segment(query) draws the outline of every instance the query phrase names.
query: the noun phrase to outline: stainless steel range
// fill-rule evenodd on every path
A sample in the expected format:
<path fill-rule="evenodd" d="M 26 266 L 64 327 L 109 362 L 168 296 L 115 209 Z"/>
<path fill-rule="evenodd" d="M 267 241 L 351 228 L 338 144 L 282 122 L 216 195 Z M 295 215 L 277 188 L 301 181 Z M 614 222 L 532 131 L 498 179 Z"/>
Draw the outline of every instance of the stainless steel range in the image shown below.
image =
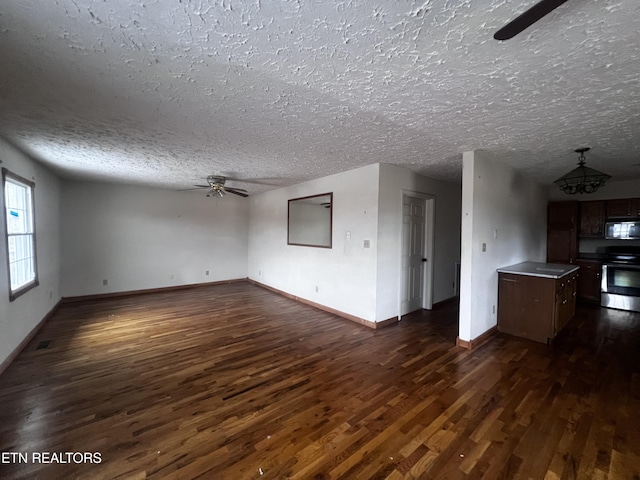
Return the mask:
<path fill-rule="evenodd" d="M 601 287 L 601 305 L 605 307 L 640 312 L 640 246 L 611 246 L 606 248 L 606 255 L 603 261 Z"/>

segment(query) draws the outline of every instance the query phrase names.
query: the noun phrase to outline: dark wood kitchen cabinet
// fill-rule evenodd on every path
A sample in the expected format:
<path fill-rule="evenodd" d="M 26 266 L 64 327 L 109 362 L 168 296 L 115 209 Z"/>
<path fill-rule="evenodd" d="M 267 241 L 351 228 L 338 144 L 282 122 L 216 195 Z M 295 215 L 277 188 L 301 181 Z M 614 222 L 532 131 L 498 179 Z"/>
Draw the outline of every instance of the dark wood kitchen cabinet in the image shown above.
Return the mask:
<path fill-rule="evenodd" d="M 640 217 L 640 199 L 634 198 L 628 199 L 615 199 L 606 201 L 606 218 L 636 218 Z"/>
<path fill-rule="evenodd" d="M 507 273 L 499 273 L 498 305 L 498 331 L 540 342 L 547 343 L 554 338 L 575 314 L 577 270 L 558 278 L 553 278 Z"/>
<path fill-rule="evenodd" d="M 558 202 L 549 202 L 548 206 L 547 253 L 547 262 L 552 263 L 572 263 L 577 256 L 578 246 L 577 240 L 578 234 L 578 201 L 560 201 Z"/>
<path fill-rule="evenodd" d="M 579 203 L 579 237 L 604 237 L 605 213 L 605 201 L 585 201 Z"/>
<path fill-rule="evenodd" d="M 601 290 L 602 262 L 597 260 L 585 259 L 576 259 L 575 264 L 580 267 L 579 273 L 577 279 L 577 297 L 581 300 L 600 304 Z"/>
<path fill-rule="evenodd" d="M 573 227 L 577 224 L 578 206 L 578 201 L 553 201 L 548 203 L 548 225 L 553 228 L 562 228 Z"/>

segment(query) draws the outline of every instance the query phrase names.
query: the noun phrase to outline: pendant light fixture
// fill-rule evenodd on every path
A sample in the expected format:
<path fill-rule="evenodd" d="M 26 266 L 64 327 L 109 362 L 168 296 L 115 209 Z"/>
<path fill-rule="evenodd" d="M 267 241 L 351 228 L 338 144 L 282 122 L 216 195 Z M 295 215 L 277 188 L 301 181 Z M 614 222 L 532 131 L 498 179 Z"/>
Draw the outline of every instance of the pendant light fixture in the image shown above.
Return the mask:
<path fill-rule="evenodd" d="M 554 182 L 565 194 L 573 194 L 594 193 L 611 177 L 606 174 L 585 166 L 586 159 L 584 153 L 590 150 L 589 146 L 575 150 L 575 152 L 580 154 L 577 168 L 566 174 Z"/>

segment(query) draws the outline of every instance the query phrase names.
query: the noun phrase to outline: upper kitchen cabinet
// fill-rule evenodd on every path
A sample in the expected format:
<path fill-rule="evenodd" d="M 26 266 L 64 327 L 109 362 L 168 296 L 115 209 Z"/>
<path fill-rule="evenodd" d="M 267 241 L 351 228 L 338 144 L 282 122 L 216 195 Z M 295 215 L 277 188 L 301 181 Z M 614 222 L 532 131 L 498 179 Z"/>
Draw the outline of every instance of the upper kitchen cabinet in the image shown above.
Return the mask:
<path fill-rule="evenodd" d="M 579 208 L 580 212 L 579 219 L 579 237 L 604 237 L 605 211 L 605 201 L 585 201 L 579 203 Z"/>
<path fill-rule="evenodd" d="M 547 256 L 547 262 L 554 263 L 573 263 L 577 255 L 578 247 L 577 243 L 578 225 L 578 201 L 561 201 L 559 202 L 549 202 L 548 207 Z"/>
<path fill-rule="evenodd" d="M 577 223 L 578 209 L 578 201 L 554 201 L 548 203 L 548 224 L 549 228 L 561 228 L 576 227 Z"/>
<path fill-rule="evenodd" d="M 606 217 L 614 219 L 617 218 L 636 218 L 640 217 L 640 199 L 634 198 L 629 199 L 615 199 L 606 201 Z"/>

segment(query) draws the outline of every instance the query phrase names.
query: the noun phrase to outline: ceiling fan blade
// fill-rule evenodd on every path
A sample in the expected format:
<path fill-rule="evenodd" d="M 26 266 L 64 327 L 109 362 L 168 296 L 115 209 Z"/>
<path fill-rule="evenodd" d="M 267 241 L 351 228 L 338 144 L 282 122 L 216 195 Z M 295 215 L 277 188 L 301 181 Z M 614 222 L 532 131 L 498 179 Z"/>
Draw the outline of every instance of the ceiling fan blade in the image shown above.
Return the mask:
<path fill-rule="evenodd" d="M 530 26 L 567 1 L 568 0 L 541 0 L 536 4 L 510 22 L 494 34 L 494 39 L 499 40 L 507 40 L 515 36 Z"/>
<path fill-rule="evenodd" d="M 225 187 L 225 190 L 232 191 L 241 192 L 246 193 L 248 191 L 245 189 L 233 187 Z"/>
<path fill-rule="evenodd" d="M 280 177 L 271 177 L 249 178 L 243 177 L 240 172 L 225 172 L 225 178 L 230 181 L 269 186 L 282 186 L 282 182 L 284 179 Z"/>
<path fill-rule="evenodd" d="M 280 182 L 284 179 L 276 177 L 270 178 L 257 178 L 253 179 L 239 178 L 228 178 L 228 180 L 233 181 L 251 184 L 270 186 L 281 186 Z"/>
<path fill-rule="evenodd" d="M 234 194 L 240 196 L 244 197 L 248 197 L 249 196 L 248 194 L 243 192 L 244 191 L 239 191 L 242 189 L 225 188 L 224 190 L 225 192 Z"/>
<path fill-rule="evenodd" d="M 198 190 L 202 188 L 210 188 L 210 186 L 196 185 L 195 184 L 194 188 L 180 189 L 174 191 L 187 191 Z"/>

